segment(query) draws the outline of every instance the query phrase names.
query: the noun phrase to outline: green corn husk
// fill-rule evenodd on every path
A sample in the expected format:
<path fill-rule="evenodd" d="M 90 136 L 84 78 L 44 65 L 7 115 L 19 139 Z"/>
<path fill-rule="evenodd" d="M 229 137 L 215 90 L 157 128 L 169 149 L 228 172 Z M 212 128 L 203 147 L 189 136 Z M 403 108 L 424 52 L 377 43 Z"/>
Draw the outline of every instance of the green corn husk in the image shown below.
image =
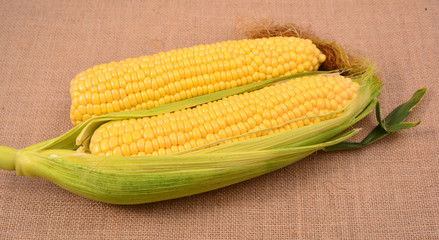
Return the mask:
<path fill-rule="evenodd" d="M 88 143 L 94 131 L 105 122 L 115 120 L 151 116 L 193 106 L 228 96 L 258 89 L 280 81 L 308 75 L 325 74 L 330 72 L 311 72 L 276 78 L 173 103 L 160 106 L 150 110 L 115 113 L 100 116 L 87 120 L 59 137 L 36 144 L 20 150 L 0 146 L 0 168 L 16 172 L 18 176 L 41 177 L 49 180 L 65 189 L 81 196 L 103 202 L 115 204 L 139 204 L 183 197 L 216 189 L 247 180 L 265 174 L 294 163 L 319 150 L 337 147 L 348 149 L 344 141 L 360 131 L 356 129 L 344 132 L 348 128 L 369 114 L 377 103 L 381 84 L 376 76 L 374 68 L 370 66 L 363 74 L 357 74 L 351 78 L 361 84 L 358 94 L 343 110 L 341 116 L 314 124 L 291 130 L 238 142 L 203 148 L 165 156 L 121 157 L 105 157 L 88 154 Z M 402 116 L 393 121 L 391 126 L 382 125 L 378 133 L 370 133 L 374 135 L 364 145 L 389 133 L 386 129 L 399 124 L 408 116 L 407 112 L 418 103 L 425 92 L 425 89 L 417 94 L 393 116 Z M 405 128 L 414 126 L 419 123 L 404 123 Z M 405 129 L 401 127 L 395 130 Z"/>

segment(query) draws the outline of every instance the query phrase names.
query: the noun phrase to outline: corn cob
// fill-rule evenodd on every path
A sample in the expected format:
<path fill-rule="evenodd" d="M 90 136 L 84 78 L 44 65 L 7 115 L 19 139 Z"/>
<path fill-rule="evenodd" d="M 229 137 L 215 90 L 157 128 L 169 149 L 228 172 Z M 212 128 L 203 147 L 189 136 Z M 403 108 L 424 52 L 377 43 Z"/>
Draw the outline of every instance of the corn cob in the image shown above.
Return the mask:
<path fill-rule="evenodd" d="M 202 147 L 209 144 L 221 143 L 226 144 L 235 141 L 248 139 L 275 133 L 308 125 L 336 117 L 341 114 L 341 110 L 356 96 L 359 85 L 348 78 L 328 76 L 311 76 L 292 80 L 249 93 L 236 95 L 188 109 L 151 117 L 114 121 L 104 124 L 95 131 L 91 139 L 90 148 L 92 154 L 112 156 L 151 155 L 162 155 L 180 152 Z M 311 116 L 324 116 L 320 117 L 305 118 Z M 268 128 L 272 130 L 258 131 Z"/>
<path fill-rule="evenodd" d="M 0 146 L 0 169 L 15 170 L 18 175 L 33 177 L 43 177 L 76 194 L 99 201 L 116 204 L 134 204 L 158 201 L 192 195 L 223 187 L 262 175 L 293 163 L 321 149 L 336 149 L 357 148 L 370 143 L 392 132 L 415 126 L 419 123 L 406 123 L 402 122 L 425 93 L 425 89 L 421 89 L 406 103 L 398 107 L 382 122 L 379 116 L 379 105 L 376 106 L 379 125 L 367 138 L 358 145 L 342 142 L 357 133 L 356 129 L 339 134 L 369 114 L 377 103 L 376 97 L 380 94 L 380 83 L 372 69 L 360 76 L 353 76 L 349 78 L 325 76 L 315 72 L 275 78 L 245 85 L 173 103 L 166 104 L 147 110 L 114 113 L 92 118 L 70 130 L 63 135 L 19 150 Z M 136 128 L 140 122 L 151 122 L 155 119 L 163 118 L 163 129 L 163 139 L 165 132 L 165 117 L 171 119 L 179 113 L 194 111 L 207 106 L 207 111 L 216 104 L 229 102 L 242 97 L 244 107 L 237 103 L 231 106 L 232 111 L 225 115 L 225 127 L 218 122 L 219 129 L 212 124 L 211 130 L 207 120 L 197 126 L 204 126 L 206 137 L 200 145 L 191 144 L 188 148 L 186 138 L 196 136 L 199 140 L 204 134 L 201 129 L 199 134 L 189 128 L 184 131 L 186 141 L 179 142 L 178 133 L 182 128 L 177 125 L 179 131 L 170 127 L 172 133 L 177 133 L 177 144 L 170 138 L 172 154 L 160 155 L 168 153 L 166 140 L 159 141 L 162 131 L 156 130 L 154 137 L 160 147 L 157 151 L 158 156 L 154 156 L 154 151 L 145 152 L 145 156 L 100 156 L 91 153 L 110 155 L 102 151 L 106 132 L 111 139 L 113 129 L 117 129 L 118 135 L 124 141 L 124 131 L 135 129 L 129 136 L 136 138 Z M 215 137 L 213 141 L 207 140 L 207 135 L 225 129 L 225 137 Z M 265 107 L 255 104 L 259 97 L 265 101 Z M 237 122 L 238 113 L 240 122 L 247 128 L 242 132 Z M 150 131 L 145 131 L 146 124 L 143 128 L 143 134 L 151 139 Z M 130 123 L 123 128 L 112 128 L 125 122 Z M 247 114 L 246 109 L 250 110 L 246 121 L 242 111 Z M 231 135 L 227 134 L 226 127 L 231 129 Z M 100 145 L 99 152 L 93 145 Z M 177 151 L 173 151 L 172 146 L 177 146 Z M 236 105 L 243 110 L 233 109 Z M 289 100 L 294 106 L 291 110 Z M 282 119 L 285 114 L 290 118 Z M 135 153 L 130 149 L 129 155 Z M 213 116 L 214 120 L 221 119 Z M 285 83 L 280 82 L 293 79 Z"/>
<path fill-rule="evenodd" d="M 71 82 L 70 92 L 72 99 L 70 115 L 72 123 L 77 125 L 87 119 L 107 113 L 145 109 L 150 109 L 168 103 L 173 102 L 275 77 L 316 70 L 326 58 L 314 44 L 309 40 L 292 37 L 273 37 L 268 38 L 248 40 L 230 41 L 207 45 L 201 45 L 138 58 L 130 58 L 120 62 L 113 62 L 96 66 L 80 73 Z"/>

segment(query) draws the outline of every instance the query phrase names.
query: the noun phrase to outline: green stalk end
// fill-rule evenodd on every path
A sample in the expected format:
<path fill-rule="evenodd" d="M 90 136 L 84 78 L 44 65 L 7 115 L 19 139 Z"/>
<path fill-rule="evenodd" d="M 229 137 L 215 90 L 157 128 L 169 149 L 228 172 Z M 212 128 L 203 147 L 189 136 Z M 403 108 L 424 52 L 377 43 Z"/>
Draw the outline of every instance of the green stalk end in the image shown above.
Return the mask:
<path fill-rule="evenodd" d="M 9 170 L 9 171 L 13 171 L 15 170 L 15 166 L 16 154 L 18 150 L 16 149 L 4 146 L 0 146 L 0 169 Z"/>

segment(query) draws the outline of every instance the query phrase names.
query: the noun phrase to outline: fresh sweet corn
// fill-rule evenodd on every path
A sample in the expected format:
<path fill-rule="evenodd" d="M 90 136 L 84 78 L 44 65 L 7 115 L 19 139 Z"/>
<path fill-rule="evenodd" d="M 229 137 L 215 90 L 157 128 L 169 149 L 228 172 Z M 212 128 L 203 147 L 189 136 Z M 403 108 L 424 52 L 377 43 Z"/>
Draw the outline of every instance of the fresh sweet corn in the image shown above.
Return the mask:
<path fill-rule="evenodd" d="M 326 57 L 310 40 L 291 37 L 273 37 L 258 39 L 220 42 L 215 44 L 195 46 L 137 58 L 130 58 L 120 62 L 113 62 L 96 66 L 80 73 L 71 82 L 70 92 L 72 99 L 70 115 L 72 123 L 76 125 L 92 117 L 114 112 L 150 109 L 168 103 L 182 100 L 271 78 L 303 72 L 317 70 L 320 64 L 325 61 Z"/>
<path fill-rule="evenodd" d="M 356 95 L 359 88 L 359 84 L 346 77 L 322 75 L 299 78 L 291 80 L 258 90 L 228 97 L 221 100 L 197 106 L 197 107 L 151 117 L 113 121 L 104 124 L 97 129 L 91 138 L 90 149 L 92 154 L 112 156 L 126 156 L 163 155 L 181 152 L 209 145 L 224 144 L 272 134 L 320 122 L 339 116 L 342 110 Z"/>
<path fill-rule="evenodd" d="M 116 204 L 137 204 L 165 200 L 192 195 L 216 189 L 247 180 L 276 170 L 294 163 L 319 150 L 328 148 L 334 150 L 358 148 L 369 144 L 393 132 L 415 126 L 420 122 L 412 123 L 403 122 L 425 93 L 425 89 L 418 90 L 409 101 L 396 108 L 385 120 L 381 120 L 377 101 L 381 84 L 372 66 L 363 73 L 345 77 L 322 75 L 317 72 L 304 73 L 256 82 L 202 96 L 160 106 L 147 110 L 113 113 L 95 117 L 71 129 L 61 136 L 21 149 L 0 146 L 0 169 L 15 171 L 18 176 L 43 177 L 76 194 L 99 201 Z M 373 111 L 377 104 L 378 126 L 360 143 L 343 143 L 359 130 L 344 131 Z"/>

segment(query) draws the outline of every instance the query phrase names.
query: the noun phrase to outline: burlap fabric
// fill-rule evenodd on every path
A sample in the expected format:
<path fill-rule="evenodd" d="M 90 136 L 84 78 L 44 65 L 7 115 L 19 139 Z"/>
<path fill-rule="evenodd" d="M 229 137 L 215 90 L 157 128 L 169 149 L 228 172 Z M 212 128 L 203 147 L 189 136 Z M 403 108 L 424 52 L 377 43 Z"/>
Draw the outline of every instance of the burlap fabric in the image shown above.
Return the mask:
<path fill-rule="evenodd" d="M 425 86 L 429 88 L 426 96 L 409 120 L 423 120 L 418 127 L 398 133 L 362 150 L 338 152 L 319 152 L 298 163 L 264 176 L 219 190 L 186 198 L 157 203 L 133 206 L 116 206 L 92 201 L 72 194 L 44 179 L 15 176 L 14 172 L 0 171 L 0 239 L 142 239 L 409 239 L 439 239 L 439 190 L 438 113 L 439 1 L 340 1 L 256 1 L 19 1 L 1 0 L 0 5 L 0 145 L 21 148 L 59 135 L 72 127 L 69 118 L 69 81 L 78 73 L 97 64 L 205 43 L 244 38 L 235 28 L 240 21 L 267 18 L 282 22 L 292 22 L 304 27 L 308 27 L 321 37 L 336 40 L 344 47 L 362 54 L 376 62 L 379 67 L 384 84 L 380 98 L 384 113 L 388 113 L 399 104 L 408 99 L 415 90 Z M 356 125 L 364 130 L 357 139 L 365 135 L 377 123 L 372 115 Z"/>

